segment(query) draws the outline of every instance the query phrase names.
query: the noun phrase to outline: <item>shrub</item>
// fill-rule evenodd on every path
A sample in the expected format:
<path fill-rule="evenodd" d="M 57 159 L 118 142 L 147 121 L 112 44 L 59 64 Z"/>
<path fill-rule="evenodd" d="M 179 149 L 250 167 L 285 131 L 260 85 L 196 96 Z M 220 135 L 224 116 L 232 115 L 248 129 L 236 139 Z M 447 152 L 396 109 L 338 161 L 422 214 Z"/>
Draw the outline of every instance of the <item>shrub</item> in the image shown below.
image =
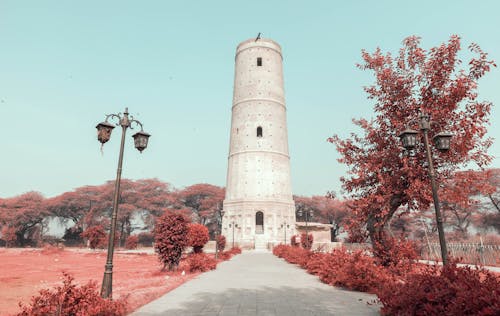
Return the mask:
<path fill-rule="evenodd" d="M 325 283 L 346 288 L 351 290 L 374 293 L 379 286 L 391 281 L 392 279 L 388 273 L 383 267 L 377 266 L 374 258 L 367 255 L 360 250 L 350 254 L 344 249 L 335 249 L 330 255 L 328 265 L 326 269 L 328 273 L 321 273 L 319 276 Z"/>
<path fill-rule="evenodd" d="M 231 250 L 221 252 L 219 256 L 220 259 L 224 260 L 228 260 L 233 256 L 237 254 L 241 254 L 241 248 L 237 247 L 234 247 L 230 249 Z"/>
<path fill-rule="evenodd" d="M 126 239 L 125 246 L 126 249 L 137 249 L 139 240 L 139 237 L 136 235 L 131 235 Z"/>
<path fill-rule="evenodd" d="M 386 315 L 497 315 L 500 310 L 500 282 L 498 276 L 483 269 L 472 269 L 468 267 L 457 267 L 455 261 L 442 268 L 435 266 L 428 266 L 420 273 L 409 274 L 405 282 L 386 283 L 377 293 L 380 301 L 383 305 L 381 312 Z"/>
<path fill-rule="evenodd" d="M 291 263 L 299 264 L 302 268 L 307 268 L 308 272 L 318 275 L 322 282 L 335 286 L 340 286 L 352 290 L 374 292 L 380 283 L 388 282 L 391 279 L 384 268 L 376 266 L 374 259 L 364 254 L 360 251 L 350 254 L 344 249 L 337 249 L 328 254 L 318 253 L 314 253 L 306 249 L 284 245 L 280 245 L 273 248 L 273 253 Z"/>
<path fill-rule="evenodd" d="M 63 284 L 52 289 L 44 289 L 40 291 L 38 295 L 31 298 L 31 303 L 28 305 L 19 304 L 21 310 L 16 316 L 31 316 L 62 315 L 95 316 L 99 315 L 120 316 L 127 313 L 125 300 L 110 300 L 101 298 L 98 291 L 95 281 L 91 281 L 82 286 L 78 286 L 73 283 L 74 278 L 63 271 Z"/>
<path fill-rule="evenodd" d="M 83 242 L 81 234 L 83 231 L 81 227 L 82 226 L 73 226 L 71 227 L 66 229 L 62 238 L 63 239 L 66 246 L 79 246 L 83 244 Z"/>
<path fill-rule="evenodd" d="M 313 240 L 313 235 L 311 234 L 302 233 L 301 236 L 301 241 L 300 239 L 301 246 L 305 249 L 309 250 L 312 248 Z"/>
<path fill-rule="evenodd" d="M 15 227 L 3 226 L 1 231 L 2 239 L 5 241 L 6 247 L 11 247 L 15 245 L 17 241 L 17 238 L 16 231 Z"/>
<path fill-rule="evenodd" d="M 279 257 L 284 259 L 290 263 L 300 265 L 301 267 L 305 267 L 312 253 L 309 250 L 297 247 L 293 247 L 284 245 L 279 245 L 273 248 L 273 253 Z"/>
<path fill-rule="evenodd" d="M 209 240 L 209 233 L 208 229 L 204 225 L 196 223 L 193 223 L 188 225 L 188 245 L 192 247 L 194 253 L 201 253 L 204 246 Z"/>
<path fill-rule="evenodd" d="M 291 245 L 295 247 L 298 247 L 299 245 L 299 243 L 297 241 L 297 235 L 292 235 L 291 239 L 290 240 Z"/>
<path fill-rule="evenodd" d="M 186 218 L 182 215 L 177 213 L 167 213 L 158 218 L 154 231 L 155 243 L 155 250 L 159 257 L 159 259 L 164 265 L 162 271 L 167 267 L 171 271 L 175 269 L 178 266 L 182 253 L 187 245 L 187 241 L 188 227 Z"/>
<path fill-rule="evenodd" d="M 241 254 L 242 252 L 241 248 L 237 247 L 232 247 L 229 251 L 232 255 Z"/>
<path fill-rule="evenodd" d="M 143 246 L 146 247 L 151 247 L 154 241 L 154 237 L 153 233 L 149 232 L 142 232 L 137 235 L 138 237 L 138 243 Z"/>
<path fill-rule="evenodd" d="M 189 272 L 204 272 L 210 270 L 212 270 L 216 268 L 216 261 L 213 257 L 208 255 L 204 253 L 192 253 L 187 256 L 186 261 L 188 265 L 188 268 Z"/>
<path fill-rule="evenodd" d="M 402 270 L 403 268 L 409 268 L 418 258 L 417 248 L 416 243 L 402 238 L 400 239 L 386 237 L 380 242 L 375 242 L 373 245 L 373 253 L 380 265 L 387 267 L 393 267 L 397 270 Z"/>
<path fill-rule="evenodd" d="M 226 241 L 226 240 L 225 236 L 221 235 L 217 235 L 216 240 L 216 246 L 218 251 L 221 252 L 225 249 Z"/>
<path fill-rule="evenodd" d="M 84 231 L 81 233 L 81 237 L 87 239 L 89 242 L 89 247 L 92 249 L 100 248 L 104 248 L 106 246 L 107 242 L 106 237 L 107 239 L 107 235 L 102 225 L 96 225 L 98 226 L 93 226 L 88 228 Z"/>

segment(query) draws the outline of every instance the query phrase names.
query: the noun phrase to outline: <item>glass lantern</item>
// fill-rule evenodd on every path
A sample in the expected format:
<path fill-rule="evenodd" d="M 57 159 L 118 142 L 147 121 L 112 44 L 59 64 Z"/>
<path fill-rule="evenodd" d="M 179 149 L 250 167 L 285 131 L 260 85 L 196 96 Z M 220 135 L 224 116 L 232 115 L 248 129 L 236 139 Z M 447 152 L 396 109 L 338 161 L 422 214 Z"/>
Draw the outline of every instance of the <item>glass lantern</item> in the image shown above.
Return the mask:
<path fill-rule="evenodd" d="M 134 139 L 135 146 L 142 154 L 142 151 L 146 148 L 148 143 L 148 139 L 151 135 L 142 131 L 140 131 L 138 132 L 132 136 Z"/>
<path fill-rule="evenodd" d="M 449 151 L 450 147 L 451 139 L 453 135 L 449 133 L 443 132 L 436 134 L 433 139 L 435 145 L 437 149 L 443 152 Z"/>
<path fill-rule="evenodd" d="M 405 129 L 399 136 L 401 140 L 403 147 L 408 150 L 415 148 L 416 144 L 416 140 L 418 132 L 414 130 L 410 129 Z"/>
<path fill-rule="evenodd" d="M 102 144 L 106 143 L 110 139 L 111 133 L 115 126 L 109 122 L 105 121 L 100 123 L 96 126 L 98 139 L 101 143 Z"/>

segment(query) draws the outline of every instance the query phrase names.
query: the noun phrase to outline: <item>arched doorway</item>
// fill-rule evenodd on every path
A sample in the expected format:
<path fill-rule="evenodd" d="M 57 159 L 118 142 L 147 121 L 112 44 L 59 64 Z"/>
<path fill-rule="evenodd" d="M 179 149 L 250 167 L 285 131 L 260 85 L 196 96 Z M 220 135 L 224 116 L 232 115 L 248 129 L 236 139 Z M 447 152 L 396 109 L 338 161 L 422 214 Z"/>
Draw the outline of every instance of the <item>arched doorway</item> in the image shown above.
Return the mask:
<path fill-rule="evenodd" d="M 262 211 L 258 211 L 256 214 L 256 234 L 263 234 L 264 230 L 264 220 L 263 213 Z"/>

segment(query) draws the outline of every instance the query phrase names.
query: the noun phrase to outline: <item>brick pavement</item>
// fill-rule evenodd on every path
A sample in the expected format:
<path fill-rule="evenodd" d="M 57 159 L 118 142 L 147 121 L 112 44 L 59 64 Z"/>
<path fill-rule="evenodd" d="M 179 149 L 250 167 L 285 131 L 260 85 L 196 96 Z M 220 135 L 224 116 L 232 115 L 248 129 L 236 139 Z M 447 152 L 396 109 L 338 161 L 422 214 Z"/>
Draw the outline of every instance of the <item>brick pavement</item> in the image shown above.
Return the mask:
<path fill-rule="evenodd" d="M 188 315 L 213 316 L 239 315 L 243 316 L 252 315 L 270 315 L 298 316 L 319 315 L 378 315 L 379 306 L 366 304 L 376 299 L 374 295 L 363 293 L 343 290 L 321 283 L 316 276 L 310 275 L 305 271 L 274 256 L 268 252 L 259 252 L 249 251 L 236 256 L 232 260 L 219 264 L 216 270 L 205 273 L 173 290 L 160 298 L 144 306 L 131 315 L 136 316 L 167 315 L 183 316 Z"/>

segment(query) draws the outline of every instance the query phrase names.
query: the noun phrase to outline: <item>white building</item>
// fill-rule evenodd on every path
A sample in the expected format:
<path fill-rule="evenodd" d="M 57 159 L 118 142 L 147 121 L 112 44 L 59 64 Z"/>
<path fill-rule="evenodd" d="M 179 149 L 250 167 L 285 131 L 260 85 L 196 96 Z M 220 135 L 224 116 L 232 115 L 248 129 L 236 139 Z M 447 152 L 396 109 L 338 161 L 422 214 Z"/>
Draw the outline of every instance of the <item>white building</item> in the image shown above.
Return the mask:
<path fill-rule="evenodd" d="M 283 79 L 281 46 L 270 39 L 250 39 L 239 44 L 236 51 L 235 72 L 228 164 L 226 194 L 223 206 L 224 214 L 222 225 L 229 246 L 234 242 L 243 247 L 265 248 L 268 242 L 283 242 L 295 233 L 295 207 L 292 195 L 290 175 L 290 163 Z"/>

